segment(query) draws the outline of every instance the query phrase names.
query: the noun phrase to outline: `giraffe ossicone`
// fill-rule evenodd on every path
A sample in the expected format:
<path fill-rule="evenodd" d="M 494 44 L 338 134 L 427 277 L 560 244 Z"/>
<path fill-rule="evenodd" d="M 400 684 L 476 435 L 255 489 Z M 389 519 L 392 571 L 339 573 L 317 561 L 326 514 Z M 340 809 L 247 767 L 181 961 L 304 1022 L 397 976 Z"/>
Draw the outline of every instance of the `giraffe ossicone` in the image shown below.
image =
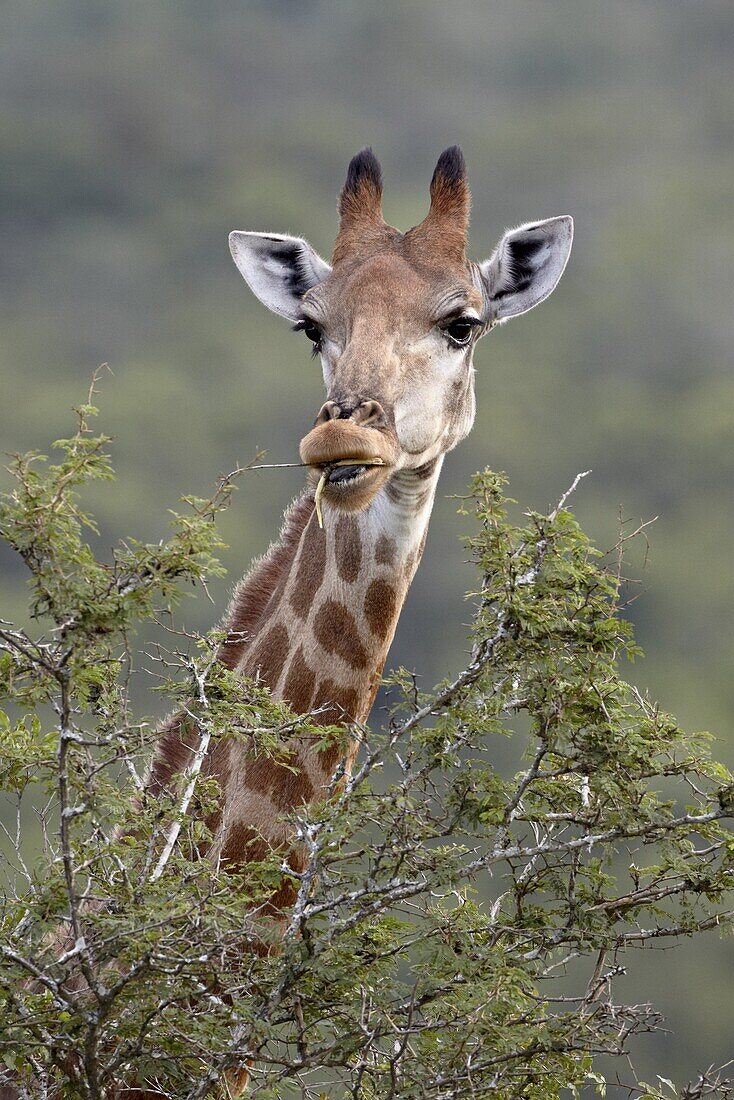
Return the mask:
<path fill-rule="evenodd" d="M 470 200 L 462 151 L 455 146 L 441 154 L 430 184 L 430 209 L 423 222 L 404 233 L 385 223 L 381 212 L 382 174 L 374 154 L 367 148 L 352 159 L 339 200 L 339 228 L 330 264 L 302 238 L 273 233 L 233 232 L 229 240 L 234 261 L 253 293 L 274 312 L 290 319 L 309 339 L 322 364 L 327 397 L 299 448 L 311 483 L 287 511 L 279 538 L 236 586 L 225 624 L 230 640 L 221 649 L 221 660 L 244 676 L 256 677 L 298 714 L 316 713 L 322 723 L 349 725 L 367 720 L 405 597 L 420 560 L 444 455 L 469 434 L 475 414 L 472 356 L 477 341 L 497 323 L 531 309 L 551 293 L 563 272 L 572 244 L 573 222 L 566 216 L 526 224 L 505 233 L 490 258 L 477 264 L 465 256 Z M 220 801 L 209 857 L 218 865 L 235 865 L 261 858 L 266 850 L 287 848 L 293 868 L 303 867 L 303 856 L 294 845 L 288 815 L 300 805 L 324 797 L 338 763 L 349 773 L 357 750 L 354 740 L 341 761 L 337 747 L 318 750 L 297 737 L 289 745 L 289 765 L 256 756 L 252 746 L 224 738 L 209 747 L 203 771 L 219 781 Z M 153 794 L 170 787 L 197 749 L 175 717 L 163 728 L 148 784 Z M 271 901 L 273 914 L 293 902 L 293 888 L 286 882 Z"/>

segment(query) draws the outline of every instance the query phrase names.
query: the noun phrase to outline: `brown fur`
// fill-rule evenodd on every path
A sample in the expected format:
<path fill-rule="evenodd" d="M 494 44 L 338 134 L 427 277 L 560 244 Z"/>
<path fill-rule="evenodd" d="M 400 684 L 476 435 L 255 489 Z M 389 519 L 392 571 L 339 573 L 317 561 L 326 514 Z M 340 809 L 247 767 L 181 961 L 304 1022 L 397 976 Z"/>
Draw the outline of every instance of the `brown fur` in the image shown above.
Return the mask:
<path fill-rule="evenodd" d="M 331 420 L 326 423 L 317 425 L 301 442 L 300 453 L 302 460 L 312 466 L 322 467 L 332 462 L 347 459 L 354 459 L 355 463 L 381 460 L 386 467 L 391 467 L 395 462 L 397 451 L 397 442 L 393 432 L 388 429 L 366 429 L 358 426 L 353 420 Z"/>
<path fill-rule="evenodd" d="M 276 807 L 282 812 L 286 812 L 314 798 L 314 786 L 302 769 L 303 761 L 297 756 L 292 756 L 282 763 L 265 756 L 253 756 L 247 761 L 246 780 L 247 786 L 258 793 L 270 795 Z"/>
<path fill-rule="evenodd" d="M 165 793 L 175 794 L 175 787 L 171 781 L 190 764 L 199 741 L 198 732 L 190 727 L 179 713 L 166 720 L 160 732 L 148 782 L 147 792 L 154 798 L 158 798 Z"/>
<path fill-rule="evenodd" d="M 264 680 L 271 689 L 275 688 L 290 652 L 290 638 L 287 628 L 281 623 L 276 623 L 258 641 L 252 653 L 246 661 L 247 672 Z"/>
<path fill-rule="evenodd" d="M 357 625 L 352 615 L 347 608 L 333 600 L 329 599 L 324 602 L 317 612 L 314 623 L 314 633 L 320 644 L 327 653 L 337 655 L 354 669 L 358 670 L 367 667 L 368 657 L 360 638 Z"/>
<path fill-rule="evenodd" d="M 397 603 L 397 593 L 394 587 L 383 579 L 375 579 L 370 583 L 365 596 L 364 609 L 365 617 L 373 633 L 380 637 L 385 637 L 392 628 L 394 622 Z"/>
<path fill-rule="evenodd" d="M 283 691 L 283 699 L 296 713 L 303 714 L 309 712 L 315 688 L 316 680 L 314 671 L 308 664 L 305 658 L 302 646 L 299 647 L 291 658 Z"/>
<path fill-rule="evenodd" d="M 317 720 L 324 725 L 338 725 L 361 721 L 367 717 L 371 703 L 353 688 L 346 688 L 328 678 L 318 685 L 313 703 L 313 711 L 320 711 Z M 325 773 L 330 775 L 343 753 L 336 744 L 319 752 L 319 763 Z M 350 769 L 356 750 L 356 741 L 349 751 L 346 766 Z"/>
<path fill-rule="evenodd" d="M 389 565 L 394 563 L 397 553 L 397 545 L 393 539 L 382 534 L 378 539 L 375 548 L 375 563 Z"/>
<path fill-rule="evenodd" d="M 344 188 L 341 193 L 338 207 L 343 229 L 352 229 L 359 224 L 380 228 L 384 225 L 381 207 L 381 189 L 373 181 L 365 180 L 356 189 L 348 190 Z"/>
<path fill-rule="evenodd" d="M 424 221 L 404 234 L 384 222 L 381 208 L 382 190 L 381 173 L 376 161 L 359 164 L 355 175 L 352 168 L 368 150 L 353 159 L 339 202 L 340 226 L 332 257 L 333 266 L 353 262 L 357 252 L 362 258 L 400 246 L 415 259 L 438 254 L 443 260 L 465 265 L 465 254 L 471 201 L 463 156 L 457 147 L 444 151 L 437 164 L 430 186 L 430 210 Z"/>
<path fill-rule="evenodd" d="M 349 260 L 355 252 L 367 248 L 375 250 L 383 246 L 398 232 L 384 222 L 381 209 L 382 191 L 381 169 L 372 151 L 367 149 L 358 154 L 350 162 L 346 180 L 339 197 L 338 208 L 340 219 L 339 229 L 333 251 L 332 262 L 335 266 Z"/>
<path fill-rule="evenodd" d="M 349 723 L 362 720 L 366 717 L 365 708 L 360 693 L 351 688 L 346 688 L 328 678 L 318 685 L 313 703 L 314 711 L 327 707 L 318 717 L 320 722 L 325 725 L 330 724 Z"/>
<path fill-rule="evenodd" d="M 216 777 L 219 786 L 220 796 L 216 810 L 208 816 L 205 823 L 212 835 L 216 834 L 222 823 L 224 805 L 231 776 L 231 755 L 234 745 L 229 741 L 221 741 L 214 746 L 204 762 L 202 773 L 205 777 Z M 202 855 L 204 850 L 208 845 L 202 847 Z"/>
<path fill-rule="evenodd" d="M 258 862 L 264 860 L 272 849 L 270 845 L 261 837 L 257 831 L 241 822 L 234 822 L 228 830 L 226 841 L 222 849 L 221 860 L 223 865 L 239 865 L 245 862 Z"/>
<path fill-rule="evenodd" d="M 431 203 L 429 213 L 422 223 L 405 235 L 412 249 L 417 248 L 421 251 L 437 252 L 446 260 L 459 264 L 466 264 L 465 257 L 470 208 L 470 195 L 463 156 L 457 147 L 445 151 L 439 159 L 430 186 Z"/>
<path fill-rule="evenodd" d="M 326 566 L 326 539 L 322 537 L 312 540 L 309 546 L 309 552 L 302 551 L 299 559 L 296 583 L 290 595 L 290 605 L 301 620 L 306 618 L 324 578 Z"/>
<path fill-rule="evenodd" d="M 232 641 L 223 646 L 220 657 L 227 667 L 234 668 L 238 664 L 244 650 L 262 622 L 266 609 L 272 614 L 273 609 L 271 602 L 280 582 L 288 576 L 288 567 L 294 556 L 304 529 L 314 512 L 313 492 L 307 491 L 293 502 L 285 514 L 279 538 L 253 567 L 236 587 L 225 619 Z"/>
<path fill-rule="evenodd" d="M 335 553 L 337 570 L 344 581 L 350 584 L 354 583 L 359 575 L 362 562 L 362 547 L 358 524 L 351 516 L 342 516 L 337 523 L 335 537 Z"/>

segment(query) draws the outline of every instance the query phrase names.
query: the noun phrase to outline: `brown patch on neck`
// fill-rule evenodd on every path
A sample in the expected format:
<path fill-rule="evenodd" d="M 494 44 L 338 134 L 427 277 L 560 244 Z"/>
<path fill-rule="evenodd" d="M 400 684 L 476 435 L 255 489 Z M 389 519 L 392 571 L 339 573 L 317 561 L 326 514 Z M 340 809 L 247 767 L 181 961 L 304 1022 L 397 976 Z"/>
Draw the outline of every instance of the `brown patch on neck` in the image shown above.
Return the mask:
<path fill-rule="evenodd" d="M 174 795 L 176 789 L 175 778 L 189 765 L 200 742 L 200 736 L 193 722 L 185 716 L 179 713 L 173 715 L 166 720 L 160 731 L 147 785 L 147 793 L 156 799 L 165 794 Z"/>
<path fill-rule="evenodd" d="M 353 616 L 344 605 L 330 599 L 325 601 L 317 613 L 314 622 L 314 633 L 317 640 L 326 652 L 337 655 L 354 669 L 364 669 L 368 663 L 368 656 L 359 638 L 359 632 Z"/>
<path fill-rule="evenodd" d="M 270 855 L 276 853 L 281 857 L 285 856 L 289 865 L 296 871 L 301 871 L 305 865 L 305 860 L 302 854 L 294 850 L 288 852 L 280 845 L 273 845 L 265 839 L 255 830 L 241 822 L 235 822 L 230 828 L 221 854 L 221 864 L 224 870 L 232 870 L 247 863 L 264 861 Z M 282 878 L 278 887 L 268 900 L 262 906 L 262 912 L 269 916 L 278 916 L 295 902 L 297 891 L 290 879 Z M 264 942 L 252 947 L 259 954 L 267 954 L 270 950 Z"/>
<path fill-rule="evenodd" d="M 314 710 L 324 708 L 323 712 L 317 716 L 319 724 L 326 725 L 348 724 L 365 719 L 364 705 L 360 705 L 360 695 L 355 689 L 342 686 L 328 678 L 318 685 L 313 705 Z"/>
<path fill-rule="evenodd" d="M 249 862 L 258 862 L 264 860 L 273 849 L 269 843 L 254 829 L 241 822 L 235 822 L 228 828 L 226 840 L 222 848 L 221 861 L 223 865 L 238 865 Z"/>
<path fill-rule="evenodd" d="M 263 914 L 275 918 L 283 917 L 293 907 L 299 892 L 291 879 L 283 878 L 280 885 L 269 901 L 263 907 Z M 303 871 L 307 861 L 305 857 L 299 857 L 296 851 L 289 853 L 288 860 L 293 870 L 299 872 Z"/>
<path fill-rule="evenodd" d="M 338 521 L 335 534 L 335 551 L 337 571 L 344 581 L 350 584 L 354 583 L 359 575 L 362 561 L 362 545 L 358 522 L 350 516 L 344 515 Z"/>
<path fill-rule="evenodd" d="M 347 725 L 365 720 L 372 702 L 361 695 L 354 689 L 341 686 L 331 679 L 327 678 L 318 685 L 313 704 L 313 710 L 323 710 L 314 719 L 321 725 Z M 344 750 L 339 744 L 335 743 L 321 751 L 318 755 L 319 764 L 326 774 L 331 774 L 339 761 L 344 755 Z M 350 767 L 357 750 L 356 742 L 347 755 L 347 765 Z"/>
<path fill-rule="evenodd" d="M 309 712 L 315 687 L 316 678 L 314 672 L 307 663 L 302 646 L 299 646 L 291 659 L 283 691 L 283 699 L 292 710 L 300 715 Z"/>
<path fill-rule="evenodd" d="M 235 668 L 241 659 L 245 650 L 261 625 L 266 613 L 270 616 L 281 596 L 302 534 L 314 512 L 313 493 L 308 491 L 295 500 L 286 513 L 279 537 L 236 587 L 225 621 L 230 639 L 220 648 L 219 657 L 228 668 Z"/>
<path fill-rule="evenodd" d="M 229 740 L 222 740 L 216 743 L 205 759 L 202 770 L 202 774 L 205 778 L 212 777 L 216 779 L 219 786 L 219 796 L 215 810 L 205 818 L 205 825 L 214 837 L 222 822 L 223 810 L 227 796 L 227 790 L 231 775 L 231 758 L 235 743 Z M 201 845 L 200 849 L 204 852 L 209 845 Z"/>
<path fill-rule="evenodd" d="M 247 657 L 243 671 L 246 675 L 257 676 L 274 692 L 290 651 L 290 639 L 288 631 L 283 623 L 277 623 L 260 638 L 253 651 Z"/>
<path fill-rule="evenodd" d="M 392 565 L 395 561 L 397 553 L 397 544 L 394 539 L 384 535 L 380 535 L 375 546 L 375 562 L 378 564 Z"/>
<path fill-rule="evenodd" d="M 295 756 L 285 764 L 264 756 L 249 757 L 246 766 L 245 781 L 248 788 L 261 795 L 270 797 L 275 807 L 282 812 L 287 812 L 298 806 L 313 800 L 315 793 L 313 785 L 303 769 L 301 760 Z"/>
<path fill-rule="evenodd" d="M 394 626 L 397 609 L 397 593 L 393 585 L 382 579 L 376 579 L 371 582 L 365 595 L 364 608 L 366 618 L 372 632 L 379 638 L 385 638 L 389 636 Z"/>
<path fill-rule="evenodd" d="M 303 541 L 299 559 L 297 576 L 289 597 L 290 605 L 299 618 L 306 619 L 315 597 L 324 579 L 326 566 L 326 539 L 321 531 L 314 530 L 314 537 Z"/>

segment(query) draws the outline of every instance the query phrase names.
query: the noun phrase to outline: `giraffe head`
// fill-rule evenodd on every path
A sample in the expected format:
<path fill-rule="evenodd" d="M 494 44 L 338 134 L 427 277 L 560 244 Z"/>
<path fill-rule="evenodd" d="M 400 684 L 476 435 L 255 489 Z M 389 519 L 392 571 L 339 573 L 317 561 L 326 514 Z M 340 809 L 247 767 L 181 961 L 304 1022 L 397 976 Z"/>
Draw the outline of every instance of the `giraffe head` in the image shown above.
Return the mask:
<path fill-rule="evenodd" d="M 330 265 L 303 238 L 265 233 L 232 232 L 229 242 L 236 265 L 255 295 L 273 311 L 288 318 L 310 341 L 322 364 L 327 398 L 301 445 L 301 455 L 318 477 L 327 464 L 354 458 L 354 464 L 334 467 L 324 489 L 331 505 L 347 511 L 366 507 L 386 480 L 402 469 L 423 467 L 457 445 L 470 431 L 475 413 L 472 355 L 476 341 L 496 324 L 532 309 L 553 291 L 568 261 L 574 222 L 568 215 L 526 224 L 505 233 L 489 259 L 476 264 L 465 257 L 470 198 L 462 152 L 454 146 L 440 156 L 430 186 L 430 211 L 421 223 L 403 234 L 385 222 L 381 212 L 382 183 L 380 166 L 370 148 L 353 157 L 339 199 L 340 225 Z"/>

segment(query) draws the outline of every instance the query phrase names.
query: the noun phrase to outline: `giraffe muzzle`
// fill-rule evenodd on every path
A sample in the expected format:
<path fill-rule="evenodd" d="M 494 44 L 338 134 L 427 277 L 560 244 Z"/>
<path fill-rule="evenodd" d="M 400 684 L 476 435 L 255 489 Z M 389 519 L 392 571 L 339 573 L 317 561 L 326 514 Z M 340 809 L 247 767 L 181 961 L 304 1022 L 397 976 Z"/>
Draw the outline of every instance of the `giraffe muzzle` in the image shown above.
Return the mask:
<path fill-rule="evenodd" d="M 367 506 L 388 478 L 397 460 L 399 449 L 393 433 L 387 429 L 366 427 L 350 419 L 333 419 L 319 423 L 302 441 L 300 447 L 301 459 L 310 467 L 309 476 L 312 485 L 315 489 L 327 472 L 322 489 L 325 501 L 336 507 L 348 511 L 358 511 Z"/>

